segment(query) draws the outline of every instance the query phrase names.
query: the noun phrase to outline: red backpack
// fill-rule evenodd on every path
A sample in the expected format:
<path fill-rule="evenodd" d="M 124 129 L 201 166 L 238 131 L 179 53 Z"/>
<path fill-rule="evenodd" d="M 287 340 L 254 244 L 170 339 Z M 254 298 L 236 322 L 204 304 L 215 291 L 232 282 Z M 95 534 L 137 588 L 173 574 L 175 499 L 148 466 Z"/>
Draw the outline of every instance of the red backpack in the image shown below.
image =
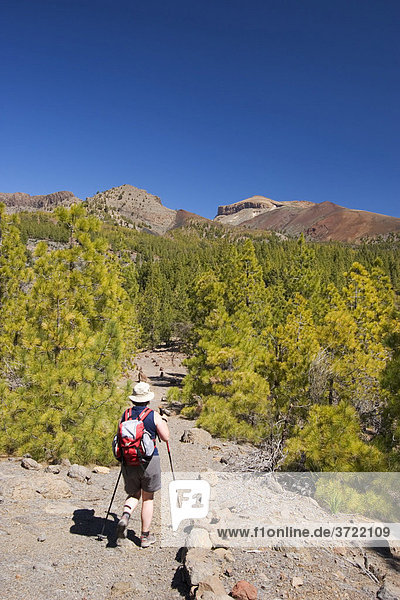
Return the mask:
<path fill-rule="evenodd" d="M 132 465 L 147 464 L 153 456 L 155 445 L 155 441 L 151 438 L 150 434 L 145 428 L 143 422 L 146 417 L 153 411 L 146 406 L 136 419 L 132 419 L 133 408 L 127 409 L 124 413 L 118 428 L 114 453 L 117 459 L 128 465 Z"/>

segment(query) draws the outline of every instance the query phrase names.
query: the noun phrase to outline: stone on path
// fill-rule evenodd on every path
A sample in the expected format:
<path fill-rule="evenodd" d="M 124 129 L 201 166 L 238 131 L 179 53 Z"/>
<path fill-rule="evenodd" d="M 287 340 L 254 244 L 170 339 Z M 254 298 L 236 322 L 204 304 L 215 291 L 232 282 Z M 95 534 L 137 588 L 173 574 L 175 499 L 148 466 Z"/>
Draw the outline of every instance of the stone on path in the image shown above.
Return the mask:
<path fill-rule="evenodd" d="M 59 465 L 48 465 L 45 469 L 44 471 L 47 473 L 55 474 L 59 474 L 61 469 Z"/>
<path fill-rule="evenodd" d="M 50 572 L 54 571 L 54 570 L 53 566 L 46 563 L 37 562 L 39 563 L 35 563 L 32 565 L 32 569 L 35 571 Z"/>
<path fill-rule="evenodd" d="M 185 547 L 190 548 L 202 548 L 211 550 L 212 546 L 211 540 L 209 534 L 205 529 L 193 527 L 193 528 L 188 535 L 185 542 Z"/>
<path fill-rule="evenodd" d="M 24 457 L 21 461 L 21 466 L 26 469 L 29 470 L 40 470 L 41 466 L 38 462 L 31 458 Z"/>
<path fill-rule="evenodd" d="M 257 600 L 257 588 L 245 580 L 239 580 L 233 588 L 231 592 L 231 596 L 237 600 Z"/>
<path fill-rule="evenodd" d="M 87 468 L 83 466 L 77 464 L 73 464 L 69 469 L 67 475 L 71 478 L 79 480 L 77 481 L 85 482 L 89 481 L 91 478 L 91 474 Z"/>
<path fill-rule="evenodd" d="M 218 483 L 218 475 L 215 471 L 211 470 L 207 470 L 200 473 L 199 477 L 201 480 L 205 480 L 209 483 L 211 487 L 215 487 Z"/>
<path fill-rule="evenodd" d="M 294 576 L 292 579 L 292 583 L 291 581 L 292 586 L 296 588 L 302 586 L 304 583 L 303 578 L 298 576 Z"/>
<path fill-rule="evenodd" d="M 92 472 L 95 473 L 103 474 L 107 474 L 110 472 L 110 468 L 103 466 L 96 466 L 93 470 Z"/>
<path fill-rule="evenodd" d="M 185 559 L 185 566 L 189 585 L 197 585 L 208 577 L 216 574 L 220 571 L 220 566 L 217 562 L 216 557 L 205 548 L 190 548 L 187 553 Z"/>
<path fill-rule="evenodd" d="M 196 592 L 196 600 L 231 600 L 231 598 L 226 592 L 222 583 L 217 576 L 210 576 L 200 583 Z"/>
<path fill-rule="evenodd" d="M 385 583 L 379 589 L 376 596 L 378 600 L 400 600 L 400 594 L 398 594 L 396 590 L 391 586 Z"/>

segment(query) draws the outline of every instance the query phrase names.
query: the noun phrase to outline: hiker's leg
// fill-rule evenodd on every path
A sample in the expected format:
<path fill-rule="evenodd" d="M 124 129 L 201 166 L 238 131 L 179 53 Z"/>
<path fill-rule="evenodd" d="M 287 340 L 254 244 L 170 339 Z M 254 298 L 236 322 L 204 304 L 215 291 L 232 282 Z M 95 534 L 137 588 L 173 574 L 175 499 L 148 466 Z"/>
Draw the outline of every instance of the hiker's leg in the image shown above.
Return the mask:
<path fill-rule="evenodd" d="M 153 515 L 154 500 L 154 492 L 147 492 L 142 489 L 142 509 L 141 513 L 142 527 L 142 532 L 149 532 L 152 519 Z"/>
<path fill-rule="evenodd" d="M 130 496 L 128 496 L 125 502 L 123 510 L 123 513 L 127 512 L 130 516 L 137 506 L 139 502 L 141 492 L 140 491 L 135 494 L 136 495 Z"/>
<path fill-rule="evenodd" d="M 132 495 L 127 497 L 123 509 L 123 513 L 117 525 L 117 538 L 125 538 L 127 535 L 127 530 L 129 521 L 131 514 L 138 504 L 140 497 L 140 490 Z"/>

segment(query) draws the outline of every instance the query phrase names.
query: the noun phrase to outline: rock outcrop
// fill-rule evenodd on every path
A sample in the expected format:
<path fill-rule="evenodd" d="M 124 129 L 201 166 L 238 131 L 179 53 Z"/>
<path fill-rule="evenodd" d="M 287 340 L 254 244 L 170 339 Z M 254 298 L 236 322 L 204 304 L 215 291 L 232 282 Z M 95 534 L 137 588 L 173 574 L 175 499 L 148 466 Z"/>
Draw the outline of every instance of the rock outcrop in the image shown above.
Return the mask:
<path fill-rule="evenodd" d="M 0 193 L 0 202 L 3 202 L 6 206 L 8 212 L 33 211 L 40 210 L 47 211 L 51 211 L 60 206 L 69 206 L 75 203 L 82 201 L 69 191 L 60 191 L 44 195 L 30 196 L 29 194 L 17 192 L 15 193 Z"/>
<path fill-rule="evenodd" d="M 117 224 L 133 228 L 138 227 L 157 234 L 163 234 L 168 230 L 174 227 L 177 211 L 167 208 L 163 206 L 159 197 L 151 194 L 146 191 L 130 185 L 123 185 L 103 192 L 99 192 L 94 196 L 87 199 L 86 203 L 88 212 L 104 218 L 105 216 Z"/>

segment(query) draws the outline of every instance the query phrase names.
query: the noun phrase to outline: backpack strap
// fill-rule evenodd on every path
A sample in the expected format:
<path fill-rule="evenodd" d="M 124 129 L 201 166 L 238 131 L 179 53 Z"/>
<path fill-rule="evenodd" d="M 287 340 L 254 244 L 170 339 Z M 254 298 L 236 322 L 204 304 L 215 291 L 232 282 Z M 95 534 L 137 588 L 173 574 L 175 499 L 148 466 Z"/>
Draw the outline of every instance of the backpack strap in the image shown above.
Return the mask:
<path fill-rule="evenodd" d="M 147 407 L 139 414 L 138 419 L 138 420 L 143 421 L 152 411 L 153 410 L 148 407 Z"/>
<path fill-rule="evenodd" d="M 155 412 L 153 410 L 148 407 L 146 407 L 140 414 L 138 417 L 138 420 L 143 421 L 151 412 Z M 156 439 L 153 440 L 154 444 L 154 447 L 156 447 Z"/>

